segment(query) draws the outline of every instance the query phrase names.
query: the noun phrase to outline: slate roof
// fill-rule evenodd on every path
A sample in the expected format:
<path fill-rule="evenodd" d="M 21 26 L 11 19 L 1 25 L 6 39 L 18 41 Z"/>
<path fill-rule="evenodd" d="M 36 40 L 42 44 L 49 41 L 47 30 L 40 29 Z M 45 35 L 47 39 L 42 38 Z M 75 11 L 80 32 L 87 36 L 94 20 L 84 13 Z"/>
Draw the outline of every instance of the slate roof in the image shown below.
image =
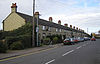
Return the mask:
<path fill-rule="evenodd" d="M 79 32 L 82 32 L 74 29 L 72 29 L 68 27 L 66 27 L 62 25 L 52 22 L 42 19 L 39 19 L 39 25 L 47 26 L 56 28 L 61 29 L 68 30 L 72 31 L 71 30 Z M 18 12 L 16 13 L 26 20 L 26 22 L 32 22 L 32 18 L 33 20 L 32 16 Z"/>

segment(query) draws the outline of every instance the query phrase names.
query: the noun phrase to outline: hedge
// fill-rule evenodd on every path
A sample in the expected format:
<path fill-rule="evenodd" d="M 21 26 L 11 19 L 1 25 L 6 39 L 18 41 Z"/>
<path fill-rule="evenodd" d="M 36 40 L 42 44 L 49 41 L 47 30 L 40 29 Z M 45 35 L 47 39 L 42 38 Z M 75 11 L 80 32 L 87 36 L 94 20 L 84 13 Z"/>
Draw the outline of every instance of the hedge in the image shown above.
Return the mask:
<path fill-rule="evenodd" d="M 9 50 L 10 48 L 10 47 L 13 43 L 17 41 L 21 41 L 24 47 L 24 48 L 28 48 L 32 47 L 32 39 L 30 35 L 19 35 L 21 36 L 11 37 L 6 37 L 6 42 L 8 45 Z"/>
<path fill-rule="evenodd" d="M 10 45 L 10 49 L 13 50 L 20 50 L 24 49 L 24 47 L 21 41 L 16 41 L 18 42 L 12 42 L 14 43 Z"/>
<path fill-rule="evenodd" d="M 7 43 L 3 41 L 0 40 L 0 53 L 6 53 L 8 49 Z"/>

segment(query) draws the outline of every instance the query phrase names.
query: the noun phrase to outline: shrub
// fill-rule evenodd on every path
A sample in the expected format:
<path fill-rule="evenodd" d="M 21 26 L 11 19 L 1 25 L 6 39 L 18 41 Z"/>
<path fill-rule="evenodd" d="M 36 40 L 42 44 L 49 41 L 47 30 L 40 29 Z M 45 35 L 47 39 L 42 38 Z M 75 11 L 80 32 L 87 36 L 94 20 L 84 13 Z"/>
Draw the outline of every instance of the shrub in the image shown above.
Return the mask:
<path fill-rule="evenodd" d="M 53 44 L 59 43 L 58 42 L 58 37 L 54 37 L 53 40 Z"/>
<path fill-rule="evenodd" d="M 7 43 L 5 43 L 5 42 L 0 40 L 0 53 L 3 53 L 7 52 L 8 46 L 7 48 Z"/>
<path fill-rule="evenodd" d="M 10 45 L 10 49 L 13 50 L 20 50 L 24 49 L 24 47 L 22 43 L 20 42 L 22 41 L 18 41 L 16 42 L 12 42 L 14 43 Z"/>
<path fill-rule="evenodd" d="M 25 48 L 29 48 L 32 47 L 32 36 L 28 35 L 22 35 L 18 37 L 21 39 L 19 40 L 21 40 L 23 45 L 24 45 Z"/>
<path fill-rule="evenodd" d="M 50 43 L 50 38 L 45 38 L 44 37 L 43 42 L 45 45 L 49 45 Z"/>
<path fill-rule="evenodd" d="M 24 48 L 28 48 L 32 47 L 32 39 L 30 35 L 19 35 L 21 36 L 11 37 L 6 37 L 6 41 L 8 45 L 9 49 L 11 49 L 10 46 L 14 43 L 12 42 L 21 41 L 24 47 Z"/>
<path fill-rule="evenodd" d="M 10 36 L 12 37 L 7 37 L 5 38 L 6 42 L 8 45 L 8 49 L 10 49 L 10 45 L 14 42 L 18 41 L 19 39 L 19 37 L 15 36 L 17 37 Z"/>

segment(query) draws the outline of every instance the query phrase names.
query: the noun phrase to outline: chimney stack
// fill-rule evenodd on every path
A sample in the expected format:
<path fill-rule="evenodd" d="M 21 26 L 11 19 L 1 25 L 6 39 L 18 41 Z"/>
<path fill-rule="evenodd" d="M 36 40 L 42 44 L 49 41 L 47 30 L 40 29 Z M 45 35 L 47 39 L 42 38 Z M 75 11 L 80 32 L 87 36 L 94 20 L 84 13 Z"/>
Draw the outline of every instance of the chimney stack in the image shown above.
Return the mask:
<path fill-rule="evenodd" d="M 14 12 L 17 12 L 17 7 L 16 3 L 12 3 L 11 10 L 12 14 Z"/>
<path fill-rule="evenodd" d="M 80 32 L 80 27 L 79 30 Z"/>
<path fill-rule="evenodd" d="M 59 20 L 58 23 L 59 24 L 61 25 L 61 20 Z"/>
<path fill-rule="evenodd" d="M 68 27 L 68 24 L 64 24 L 65 27 Z"/>
<path fill-rule="evenodd" d="M 70 25 L 70 28 L 72 28 L 72 25 Z"/>
<path fill-rule="evenodd" d="M 76 29 L 78 30 L 78 26 Z"/>
<path fill-rule="evenodd" d="M 39 19 L 39 14 L 40 16 L 39 12 L 35 12 L 35 17 Z"/>
<path fill-rule="evenodd" d="M 53 21 L 52 17 L 49 17 L 49 21 L 52 22 Z"/>
<path fill-rule="evenodd" d="M 72 28 L 75 29 L 75 26 Z"/>

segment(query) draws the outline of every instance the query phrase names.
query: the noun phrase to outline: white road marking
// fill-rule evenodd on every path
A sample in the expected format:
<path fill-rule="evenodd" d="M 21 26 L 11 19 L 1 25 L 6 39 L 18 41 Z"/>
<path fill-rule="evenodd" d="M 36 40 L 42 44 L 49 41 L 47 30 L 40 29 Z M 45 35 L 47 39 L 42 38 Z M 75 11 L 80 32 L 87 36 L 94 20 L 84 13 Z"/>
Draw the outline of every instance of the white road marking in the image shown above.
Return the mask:
<path fill-rule="evenodd" d="M 54 61 L 56 60 L 54 59 L 50 61 L 44 64 L 49 64 Z"/>
<path fill-rule="evenodd" d="M 82 45 L 85 46 L 86 46 L 86 44 Z"/>
<path fill-rule="evenodd" d="M 72 50 L 62 55 L 63 56 L 64 56 L 74 51 L 75 50 Z"/>
<path fill-rule="evenodd" d="M 83 46 L 80 46 L 75 49 L 79 49 Z"/>

